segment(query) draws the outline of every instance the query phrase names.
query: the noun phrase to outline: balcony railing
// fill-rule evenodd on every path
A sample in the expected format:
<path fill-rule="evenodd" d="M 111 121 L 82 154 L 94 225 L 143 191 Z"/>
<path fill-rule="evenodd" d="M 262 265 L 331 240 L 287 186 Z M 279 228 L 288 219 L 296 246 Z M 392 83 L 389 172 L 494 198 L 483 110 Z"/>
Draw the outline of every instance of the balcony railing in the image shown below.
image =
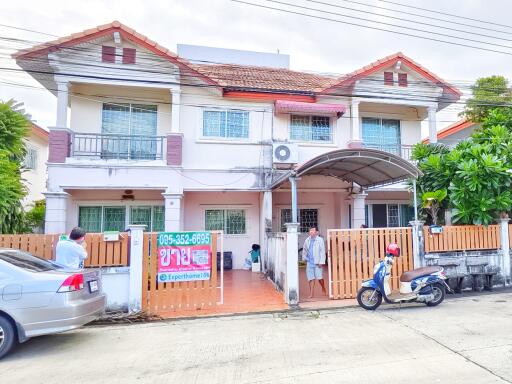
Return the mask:
<path fill-rule="evenodd" d="M 375 144 L 371 144 L 363 143 L 364 148 L 375 149 L 383 151 L 394 154 L 403 158 L 412 162 L 411 158 L 413 146 L 411 145 L 397 145 Z"/>
<path fill-rule="evenodd" d="M 79 133 L 74 133 L 72 138 L 71 153 L 71 157 L 83 157 L 107 159 L 155 160 L 159 160 L 163 159 L 163 150 L 165 137 L 161 136 L 153 136 L 131 135 L 109 134 Z"/>

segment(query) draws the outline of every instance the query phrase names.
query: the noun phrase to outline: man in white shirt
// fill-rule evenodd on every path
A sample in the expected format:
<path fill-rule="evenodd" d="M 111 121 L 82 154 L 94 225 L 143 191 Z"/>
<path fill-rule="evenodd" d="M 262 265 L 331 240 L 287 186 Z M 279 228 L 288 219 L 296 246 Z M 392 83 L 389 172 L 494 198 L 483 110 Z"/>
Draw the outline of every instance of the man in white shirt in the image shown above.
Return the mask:
<path fill-rule="evenodd" d="M 328 295 L 327 294 L 323 278 L 323 266 L 326 260 L 325 245 L 323 238 L 318 233 L 317 228 L 311 227 L 309 232 L 309 236 L 304 242 L 302 254 L 302 259 L 307 262 L 306 269 L 306 273 L 309 285 L 309 298 L 313 297 L 315 284 L 315 280 L 318 280 L 324 295 Z"/>
<path fill-rule="evenodd" d="M 82 269 L 84 266 L 84 261 L 87 257 L 87 253 L 85 249 L 84 250 L 85 231 L 79 227 L 74 227 L 70 233 L 68 239 L 61 240 L 57 243 L 56 250 L 56 263 L 70 269 Z"/>

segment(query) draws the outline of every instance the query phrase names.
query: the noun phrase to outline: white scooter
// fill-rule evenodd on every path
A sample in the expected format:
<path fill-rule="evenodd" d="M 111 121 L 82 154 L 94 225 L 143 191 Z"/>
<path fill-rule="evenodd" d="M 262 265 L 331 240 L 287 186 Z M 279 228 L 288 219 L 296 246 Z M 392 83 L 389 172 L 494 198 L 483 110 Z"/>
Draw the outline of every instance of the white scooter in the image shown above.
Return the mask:
<path fill-rule="evenodd" d="M 429 306 L 435 306 L 440 304 L 445 299 L 445 290 L 452 291 L 446 282 L 447 278 L 442 267 L 436 266 L 424 267 L 403 273 L 400 278 L 400 291 L 392 291 L 390 282 L 392 266 L 395 258 L 400 256 L 400 249 L 397 244 L 389 244 L 386 249 L 386 257 L 375 266 L 373 279 L 363 281 L 362 286 L 359 291 L 357 297 L 358 302 L 361 307 L 368 310 L 374 310 L 380 306 L 383 298 L 388 303 L 417 302 L 422 302 Z"/>

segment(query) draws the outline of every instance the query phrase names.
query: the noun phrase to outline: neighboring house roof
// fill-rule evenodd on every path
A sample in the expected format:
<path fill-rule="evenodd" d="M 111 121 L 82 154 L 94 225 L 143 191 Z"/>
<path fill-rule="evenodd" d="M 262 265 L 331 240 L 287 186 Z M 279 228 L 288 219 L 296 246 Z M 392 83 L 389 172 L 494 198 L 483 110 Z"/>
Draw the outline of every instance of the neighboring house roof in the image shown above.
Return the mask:
<path fill-rule="evenodd" d="M 450 136 L 467 128 L 473 127 L 473 126 L 477 124 L 477 123 L 472 122 L 465 119 L 462 119 L 444 128 L 437 132 L 437 139 L 440 140 Z M 422 142 L 426 144 L 430 143 L 429 138 L 425 138 Z"/>
<path fill-rule="evenodd" d="M 31 133 L 47 141 L 48 141 L 49 137 L 49 132 L 43 128 L 32 122 L 31 123 Z"/>
<path fill-rule="evenodd" d="M 79 44 L 110 34 L 117 31 L 124 38 L 143 47 L 175 64 L 181 69 L 204 80 L 209 84 L 219 86 L 231 90 L 255 92 L 277 92 L 320 94 L 332 92 L 338 87 L 351 86 L 358 80 L 393 65 L 400 60 L 405 65 L 442 88 L 454 98 L 458 99 L 462 94 L 459 90 L 403 54 L 399 52 L 376 61 L 362 68 L 341 77 L 333 77 L 285 69 L 231 64 L 194 64 L 172 52 L 154 41 L 117 21 L 116 21 L 64 37 L 17 52 L 12 56 L 18 60 L 25 60 Z"/>

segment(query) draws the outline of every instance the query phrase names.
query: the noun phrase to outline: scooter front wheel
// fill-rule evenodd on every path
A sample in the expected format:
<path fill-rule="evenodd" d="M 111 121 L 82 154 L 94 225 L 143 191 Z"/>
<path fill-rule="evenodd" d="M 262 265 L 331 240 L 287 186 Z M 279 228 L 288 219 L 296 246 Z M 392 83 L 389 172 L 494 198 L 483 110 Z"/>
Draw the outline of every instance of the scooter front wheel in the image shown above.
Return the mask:
<path fill-rule="evenodd" d="M 381 305 L 382 301 L 382 294 L 374 288 L 368 287 L 363 287 L 358 291 L 357 298 L 358 304 L 363 308 L 367 310 L 375 310 Z"/>

